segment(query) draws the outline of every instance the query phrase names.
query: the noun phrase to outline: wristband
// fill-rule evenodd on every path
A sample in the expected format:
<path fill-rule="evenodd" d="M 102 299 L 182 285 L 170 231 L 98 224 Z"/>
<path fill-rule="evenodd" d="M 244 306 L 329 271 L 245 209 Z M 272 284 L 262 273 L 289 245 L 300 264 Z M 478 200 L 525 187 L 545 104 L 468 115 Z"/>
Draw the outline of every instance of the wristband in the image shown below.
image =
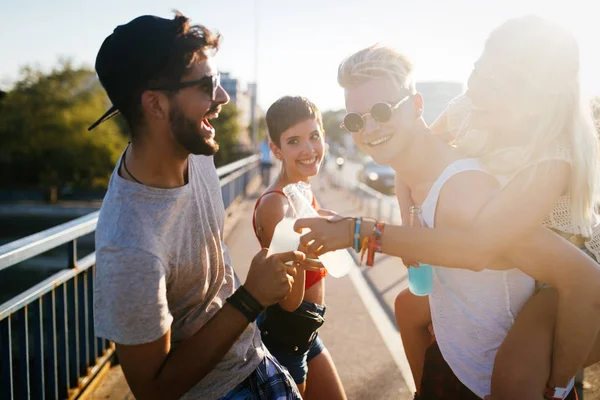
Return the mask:
<path fill-rule="evenodd" d="M 383 232 L 385 225 L 384 223 L 377 222 L 373 228 L 373 232 L 369 238 L 368 252 L 366 266 L 374 266 L 374 257 L 376 252 L 381 253 L 382 249 L 381 236 Z"/>
<path fill-rule="evenodd" d="M 383 233 L 385 225 L 384 223 L 378 222 L 375 227 L 374 229 L 375 239 L 375 244 L 374 251 L 380 253 L 382 252 L 382 242 L 381 237 Z"/>
<path fill-rule="evenodd" d="M 260 304 L 244 287 L 245 286 L 241 286 L 230 296 L 225 300 L 239 311 L 247 318 L 249 322 L 254 322 L 259 315 L 264 311 L 265 307 Z"/>
<path fill-rule="evenodd" d="M 357 217 L 355 221 L 354 244 L 354 248 L 356 253 L 358 253 L 361 251 L 360 244 L 360 231 L 362 219 L 361 217 Z"/>

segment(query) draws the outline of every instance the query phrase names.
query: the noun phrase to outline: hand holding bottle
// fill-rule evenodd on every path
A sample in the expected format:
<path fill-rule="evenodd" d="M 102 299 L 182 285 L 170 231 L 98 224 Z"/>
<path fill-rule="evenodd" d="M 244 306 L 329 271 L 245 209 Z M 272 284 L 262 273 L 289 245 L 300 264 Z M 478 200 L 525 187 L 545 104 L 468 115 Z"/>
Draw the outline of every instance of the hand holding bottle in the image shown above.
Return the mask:
<path fill-rule="evenodd" d="M 346 275 L 353 264 L 354 260 L 346 250 L 340 250 L 352 246 L 352 227 L 347 225 L 348 241 L 341 247 L 331 247 L 329 242 L 327 247 L 320 245 L 316 247 L 315 243 L 311 243 L 306 251 L 309 254 L 313 253 L 318 254 L 319 259 L 332 277 L 340 277 Z M 343 221 L 333 224 L 322 218 L 312 206 L 309 199 L 302 193 L 307 191 L 304 183 L 300 183 L 287 185 L 283 190 L 289 202 L 295 218 L 303 218 L 317 224 L 326 223 L 335 229 L 339 229 L 336 225 L 346 225 Z M 314 233 L 309 232 L 300 239 L 301 232 L 306 228 L 310 229 L 310 226 L 301 227 L 302 223 L 298 224 L 293 218 L 284 218 L 276 227 L 270 247 L 269 254 L 275 254 L 281 251 L 288 251 L 295 246 L 296 249 L 301 243 L 306 245 L 305 237 Z M 351 225 L 351 219 L 346 222 Z M 329 218 L 335 218 L 331 214 Z M 339 243 L 339 237 L 335 236 Z M 320 248 L 319 253 L 315 252 Z"/>

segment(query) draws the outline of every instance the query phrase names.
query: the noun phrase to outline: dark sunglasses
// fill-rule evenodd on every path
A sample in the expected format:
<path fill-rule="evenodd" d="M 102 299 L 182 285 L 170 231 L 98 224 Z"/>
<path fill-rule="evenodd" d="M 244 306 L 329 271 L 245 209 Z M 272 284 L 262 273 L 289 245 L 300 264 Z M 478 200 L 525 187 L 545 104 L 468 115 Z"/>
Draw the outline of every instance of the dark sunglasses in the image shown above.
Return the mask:
<path fill-rule="evenodd" d="M 172 86 L 156 87 L 151 88 L 148 90 L 165 91 L 176 91 L 195 86 L 198 86 L 210 96 L 213 102 L 216 98 L 216 92 L 220 85 L 220 73 L 215 75 L 211 75 L 205 76 L 197 80 L 180 82 Z"/>
<path fill-rule="evenodd" d="M 382 123 L 388 122 L 391 118 L 394 111 L 397 109 L 412 96 L 408 95 L 400 100 L 398 103 L 393 106 L 387 103 L 382 102 L 374 104 L 369 113 L 362 114 L 354 113 L 349 113 L 345 116 L 341 127 L 344 128 L 350 132 L 355 133 L 362 131 L 366 122 L 365 120 L 365 116 L 370 115 L 375 122 Z"/>

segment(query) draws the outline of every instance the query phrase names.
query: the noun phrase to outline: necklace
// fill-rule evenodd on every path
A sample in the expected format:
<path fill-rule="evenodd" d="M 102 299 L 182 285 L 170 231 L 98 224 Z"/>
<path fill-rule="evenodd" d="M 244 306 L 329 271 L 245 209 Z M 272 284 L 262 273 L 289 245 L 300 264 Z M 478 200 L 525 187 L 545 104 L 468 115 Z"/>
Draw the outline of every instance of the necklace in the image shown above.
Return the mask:
<path fill-rule="evenodd" d="M 126 160 L 125 162 L 126 156 L 127 150 L 128 150 L 131 143 L 130 142 L 124 152 L 122 159 L 122 162 L 121 162 L 124 168 L 127 173 L 133 180 L 142 185 L 144 184 L 138 180 L 129 170 L 126 164 Z"/>

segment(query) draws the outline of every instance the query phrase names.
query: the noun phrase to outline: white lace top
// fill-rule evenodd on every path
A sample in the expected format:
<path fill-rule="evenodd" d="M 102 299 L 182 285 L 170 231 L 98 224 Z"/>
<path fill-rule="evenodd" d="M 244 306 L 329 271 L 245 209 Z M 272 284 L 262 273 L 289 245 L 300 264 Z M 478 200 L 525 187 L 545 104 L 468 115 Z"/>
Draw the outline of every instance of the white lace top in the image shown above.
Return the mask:
<path fill-rule="evenodd" d="M 570 207 L 570 198 L 568 194 L 559 198 L 551 213 L 547 216 L 543 223 L 545 227 L 567 234 L 574 236 L 580 233 L 578 229 L 572 222 Z M 448 132 L 455 136 L 454 146 L 460 147 L 460 140 L 464 130 L 463 125 L 468 115 L 470 106 L 469 100 L 466 96 L 461 95 L 451 101 L 446 110 L 446 120 Z M 596 261 L 600 261 L 600 224 L 596 224 L 593 228 L 591 237 L 587 239 L 581 239 L 584 243 L 585 248 L 594 255 Z M 555 152 L 544 159 L 551 160 L 560 160 L 572 163 L 572 150 L 563 146 L 557 145 Z M 501 180 L 506 184 L 510 181 L 510 177 Z M 576 240 L 570 240 L 575 244 L 579 241 Z M 563 235 L 569 239 L 567 235 Z"/>

